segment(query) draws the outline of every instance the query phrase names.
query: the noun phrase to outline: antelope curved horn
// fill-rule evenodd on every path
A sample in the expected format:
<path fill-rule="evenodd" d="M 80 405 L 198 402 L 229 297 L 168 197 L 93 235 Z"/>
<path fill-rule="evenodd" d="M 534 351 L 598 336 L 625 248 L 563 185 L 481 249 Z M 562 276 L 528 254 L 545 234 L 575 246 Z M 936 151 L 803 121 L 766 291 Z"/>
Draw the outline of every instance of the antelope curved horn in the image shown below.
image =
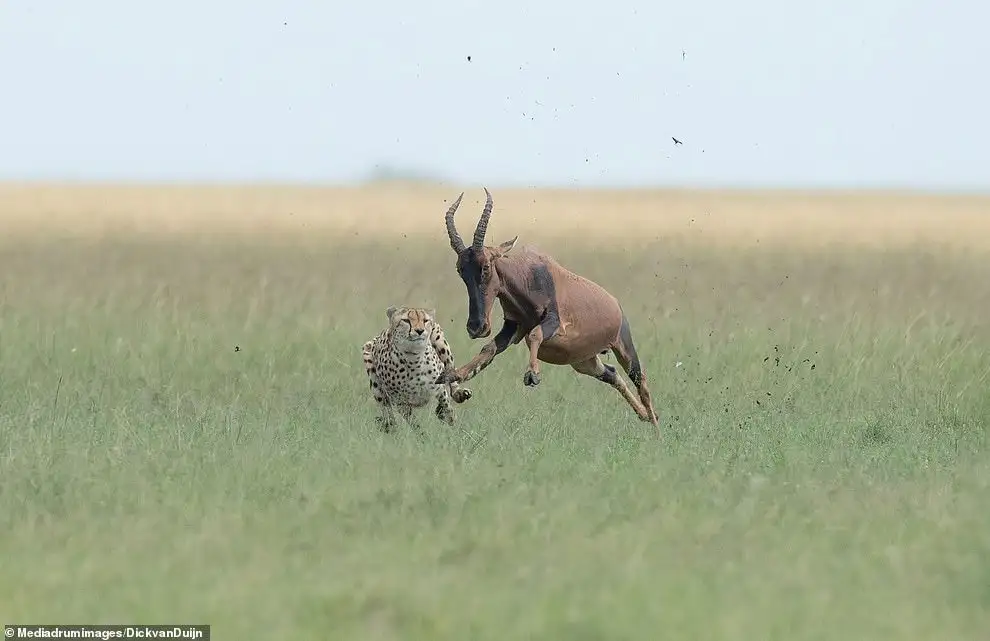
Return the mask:
<path fill-rule="evenodd" d="M 486 203 L 474 234 L 472 247 L 479 251 L 483 246 L 489 220 L 492 212 L 493 206 L 492 196 L 487 188 L 485 188 L 486 198 Z"/>
<path fill-rule="evenodd" d="M 458 198 L 454 201 L 446 213 L 445 219 L 447 231 L 451 246 L 454 251 L 459 254 L 465 249 L 465 244 L 457 231 L 454 222 L 454 215 L 463 197 L 463 191 Z"/>

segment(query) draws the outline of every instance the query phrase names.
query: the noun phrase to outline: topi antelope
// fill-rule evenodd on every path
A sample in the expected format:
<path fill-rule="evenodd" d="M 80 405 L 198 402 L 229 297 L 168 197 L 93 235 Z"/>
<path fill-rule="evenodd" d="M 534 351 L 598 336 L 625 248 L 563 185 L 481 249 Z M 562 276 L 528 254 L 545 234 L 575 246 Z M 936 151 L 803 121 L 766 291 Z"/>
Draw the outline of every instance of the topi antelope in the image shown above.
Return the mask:
<path fill-rule="evenodd" d="M 614 387 L 625 399 L 641 419 L 658 427 L 658 419 L 632 337 L 629 323 L 616 298 L 599 285 L 564 268 L 551 257 L 528 247 L 509 255 L 519 236 L 494 247 L 483 245 L 493 206 L 491 195 L 486 187 L 486 203 L 470 246 L 466 247 L 454 226 L 454 216 L 464 194 L 460 195 L 446 213 L 446 225 L 451 247 L 457 255 L 456 270 L 467 287 L 469 306 L 466 330 L 473 340 L 491 335 L 491 312 L 496 297 L 500 302 L 504 316 L 502 328 L 471 361 L 461 367 L 446 372 L 437 379 L 438 383 L 467 382 L 489 365 L 497 355 L 524 338 L 529 351 L 529 364 L 523 378 L 524 386 L 537 386 L 540 382 L 540 362 L 558 365 L 569 365 L 579 373 L 591 376 Z M 615 368 L 603 363 L 600 356 L 610 349 L 639 392 L 635 397 Z"/>

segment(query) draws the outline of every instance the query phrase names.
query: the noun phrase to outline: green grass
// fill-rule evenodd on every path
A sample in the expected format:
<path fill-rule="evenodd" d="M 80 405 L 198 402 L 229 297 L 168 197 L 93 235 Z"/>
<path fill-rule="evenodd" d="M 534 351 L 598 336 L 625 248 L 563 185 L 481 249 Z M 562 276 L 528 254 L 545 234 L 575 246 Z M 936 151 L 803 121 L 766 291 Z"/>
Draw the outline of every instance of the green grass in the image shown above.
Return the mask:
<path fill-rule="evenodd" d="M 382 435 L 374 429 L 375 408 L 361 367 L 360 344 L 383 328 L 388 304 L 436 305 L 461 364 L 482 347 L 465 336 L 466 297 L 446 246 L 282 246 L 121 242 L 27 244 L 0 248 L 0 622 L 206 622 L 221 639 L 694 639 L 977 640 L 990 631 L 990 460 L 988 456 L 990 259 L 935 251 L 798 253 L 714 250 L 668 243 L 631 256 L 613 248 L 553 250 L 563 262 L 611 289 L 624 302 L 664 425 L 659 442 L 612 389 L 563 367 L 545 366 L 540 387 L 524 389 L 525 350 L 515 346 L 468 385 L 475 391 L 452 430 L 422 411 L 423 434 Z"/>

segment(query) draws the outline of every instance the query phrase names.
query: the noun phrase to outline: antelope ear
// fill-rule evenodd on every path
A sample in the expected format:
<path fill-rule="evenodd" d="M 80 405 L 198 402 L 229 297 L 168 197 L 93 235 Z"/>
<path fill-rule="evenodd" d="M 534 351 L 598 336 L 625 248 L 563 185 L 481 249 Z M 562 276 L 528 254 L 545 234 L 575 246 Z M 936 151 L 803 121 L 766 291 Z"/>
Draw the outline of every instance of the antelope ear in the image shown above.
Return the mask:
<path fill-rule="evenodd" d="M 391 322 L 393 317 L 396 312 L 400 310 L 400 308 L 395 306 L 389 306 L 386 310 L 386 314 L 389 321 Z"/>
<path fill-rule="evenodd" d="M 505 255 L 511 251 L 518 239 L 518 234 L 516 237 L 508 241 L 501 243 L 498 247 L 498 251 L 499 255 Z"/>

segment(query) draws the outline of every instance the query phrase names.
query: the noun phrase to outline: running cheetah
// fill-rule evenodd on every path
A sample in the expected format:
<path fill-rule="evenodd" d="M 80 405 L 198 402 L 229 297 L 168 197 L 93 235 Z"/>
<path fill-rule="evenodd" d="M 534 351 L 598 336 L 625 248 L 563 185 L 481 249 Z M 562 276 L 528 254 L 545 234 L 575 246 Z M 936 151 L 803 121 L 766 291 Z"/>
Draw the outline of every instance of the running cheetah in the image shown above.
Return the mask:
<path fill-rule="evenodd" d="M 362 351 L 366 371 L 373 396 L 382 413 L 376 420 L 382 431 L 391 432 L 395 424 L 393 409 L 397 408 L 407 422 L 414 427 L 418 427 L 413 417 L 413 409 L 422 407 L 436 400 L 435 415 L 450 425 L 454 425 L 454 413 L 451 401 L 462 403 L 472 397 L 472 391 L 455 384 L 435 384 L 439 374 L 454 369 L 454 358 L 442 328 L 435 320 L 435 311 L 431 309 L 393 306 L 386 310 L 389 326 L 373 339 L 364 343 Z"/>

